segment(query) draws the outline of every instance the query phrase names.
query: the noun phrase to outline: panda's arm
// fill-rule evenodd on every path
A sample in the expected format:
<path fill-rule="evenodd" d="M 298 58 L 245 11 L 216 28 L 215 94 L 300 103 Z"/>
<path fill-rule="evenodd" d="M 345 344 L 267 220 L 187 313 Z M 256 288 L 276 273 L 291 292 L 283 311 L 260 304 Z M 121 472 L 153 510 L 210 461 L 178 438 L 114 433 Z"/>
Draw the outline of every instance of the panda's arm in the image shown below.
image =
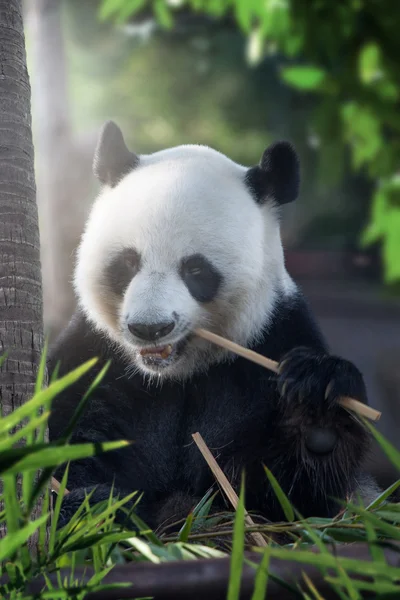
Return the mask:
<path fill-rule="evenodd" d="M 331 355 L 310 311 L 300 296 L 289 310 L 283 311 L 267 343 L 263 353 L 279 361 L 279 375 L 275 377 L 265 376 L 263 395 L 269 389 L 268 413 L 262 434 L 256 431 L 259 427 L 255 419 L 249 427 L 255 439 L 263 438 L 260 447 L 253 450 L 273 472 L 295 506 L 305 516 L 326 515 L 328 510 L 335 511 L 338 506 L 331 498 L 343 499 L 357 488 L 362 464 L 369 446 L 369 435 L 357 418 L 340 407 L 338 399 L 343 396 L 349 396 L 367 404 L 367 396 L 363 378 L 356 366 L 342 358 Z M 279 512 L 279 508 L 272 490 L 256 482 L 254 490 L 261 493 L 258 500 L 270 514 L 273 507 Z M 259 466 L 254 465 L 257 475 L 252 476 L 253 481 L 265 479 L 265 474 L 259 471 Z M 248 470 L 251 477 L 252 459 L 249 455 Z"/>

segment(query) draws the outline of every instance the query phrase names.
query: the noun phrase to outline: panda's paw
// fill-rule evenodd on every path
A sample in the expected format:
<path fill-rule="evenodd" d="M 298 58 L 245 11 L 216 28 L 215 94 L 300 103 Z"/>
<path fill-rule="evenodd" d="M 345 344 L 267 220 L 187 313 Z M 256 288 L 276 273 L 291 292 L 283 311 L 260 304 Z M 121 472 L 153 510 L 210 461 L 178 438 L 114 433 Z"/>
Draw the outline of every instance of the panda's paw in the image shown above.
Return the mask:
<path fill-rule="evenodd" d="M 361 374 L 357 368 L 349 361 L 305 347 L 297 347 L 286 354 L 280 361 L 277 381 L 278 389 L 283 405 L 289 408 L 302 405 L 305 410 L 324 412 L 335 409 L 341 396 L 349 396 L 367 404 L 365 385 Z"/>

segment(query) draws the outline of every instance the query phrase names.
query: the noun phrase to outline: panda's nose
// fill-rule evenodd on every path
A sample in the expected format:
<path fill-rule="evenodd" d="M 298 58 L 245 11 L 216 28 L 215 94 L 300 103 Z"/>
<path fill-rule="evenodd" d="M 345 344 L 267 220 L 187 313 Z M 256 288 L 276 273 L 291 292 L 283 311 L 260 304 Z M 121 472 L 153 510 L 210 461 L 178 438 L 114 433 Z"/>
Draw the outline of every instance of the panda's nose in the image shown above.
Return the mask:
<path fill-rule="evenodd" d="M 128 326 L 129 331 L 136 337 L 140 339 L 153 342 L 168 335 L 175 327 L 175 322 L 174 321 L 170 322 L 161 322 L 152 324 L 138 323 L 137 322 L 129 323 Z"/>

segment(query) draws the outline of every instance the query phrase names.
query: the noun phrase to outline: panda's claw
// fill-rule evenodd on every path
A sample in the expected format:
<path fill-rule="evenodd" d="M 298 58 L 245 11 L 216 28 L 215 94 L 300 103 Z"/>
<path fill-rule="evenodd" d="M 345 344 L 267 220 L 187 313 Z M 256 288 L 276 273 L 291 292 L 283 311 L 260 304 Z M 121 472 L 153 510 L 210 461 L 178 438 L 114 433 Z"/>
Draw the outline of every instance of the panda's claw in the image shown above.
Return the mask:
<path fill-rule="evenodd" d="M 296 404 L 312 411 L 324 412 L 333 410 L 338 407 L 338 401 L 341 396 L 350 396 L 365 403 L 367 402 L 365 387 L 362 376 L 356 367 L 349 361 L 311 349 L 300 347 L 292 350 L 284 356 L 279 365 L 277 385 L 283 406 L 294 408 Z"/>

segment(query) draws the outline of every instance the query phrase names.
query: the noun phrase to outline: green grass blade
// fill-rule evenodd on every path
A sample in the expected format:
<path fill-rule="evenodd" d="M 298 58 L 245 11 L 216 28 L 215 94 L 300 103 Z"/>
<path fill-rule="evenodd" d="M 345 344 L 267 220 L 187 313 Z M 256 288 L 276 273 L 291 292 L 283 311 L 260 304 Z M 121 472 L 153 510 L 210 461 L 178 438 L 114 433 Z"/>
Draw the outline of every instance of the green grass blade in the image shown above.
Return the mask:
<path fill-rule="evenodd" d="M 40 525 L 39 530 L 39 550 L 45 552 L 47 544 L 47 521 Z M 50 493 L 49 488 L 47 488 L 43 498 L 42 511 L 42 515 L 49 515 L 50 503 Z"/>
<path fill-rule="evenodd" d="M 61 445 L 65 443 L 69 440 L 75 429 L 77 423 L 80 419 L 85 409 L 88 400 L 90 396 L 93 391 L 99 384 L 105 375 L 112 361 L 108 361 L 106 364 L 97 375 L 80 401 L 63 435 L 62 439 L 60 439 L 58 443 Z"/>
<path fill-rule="evenodd" d="M 55 396 L 70 386 L 83 376 L 88 371 L 92 368 L 98 359 L 93 359 L 88 361 L 81 366 L 72 371 L 60 379 L 52 383 L 46 388 L 42 390 L 30 400 L 19 407 L 0 421 L 0 435 L 7 434 L 22 421 L 27 418 L 31 417 L 35 410 L 42 406 L 46 406 L 52 401 Z"/>
<path fill-rule="evenodd" d="M 256 572 L 255 579 L 254 590 L 252 595 L 251 600 L 265 600 L 266 596 L 268 581 L 268 570 L 270 558 L 269 548 L 267 547 L 264 552 L 264 554 Z"/>
<path fill-rule="evenodd" d="M 243 565 L 244 553 L 245 529 L 245 510 L 244 497 L 245 493 L 244 482 L 244 475 L 242 479 L 238 506 L 237 506 L 234 525 L 233 541 L 230 565 L 230 575 L 228 587 L 227 600 L 239 600 L 240 596 L 241 578 Z"/>
<path fill-rule="evenodd" d="M 35 431 L 43 422 L 46 426 L 51 411 L 46 411 L 40 415 L 31 419 L 26 425 L 16 431 L 0 441 L 0 453 L 6 451 L 19 442 L 21 439 L 26 438 L 26 445 L 28 446 L 33 444 L 33 442 L 29 441 L 31 437 L 31 433 Z"/>
<path fill-rule="evenodd" d="M 5 475 L 3 478 L 3 488 L 5 513 L 8 535 L 13 535 L 19 530 L 19 521 L 21 518 L 21 509 L 17 494 L 16 475 Z"/>
<path fill-rule="evenodd" d="M 385 534 L 389 538 L 395 540 L 400 541 L 400 528 L 393 526 L 377 516 L 373 513 L 348 502 L 349 508 L 358 515 L 360 515 L 361 519 L 365 525 L 366 522 L 368 522 L 378 531 Z"/>
<path fill-rule="evenodd" d="M 112 442 L 77 444 L 61 447 L 54 445 L 50 445 L 40 449 L 36 452 L 27 455 L 8 466 L 4 464 L 0 463 L 0 470 L 3 475 L 8 474 L 16 474 L 24 471 L 50 467 L 55 468 L 69 461 L 86 458 L 125 447 L 131 442 L 123 441 Z"/>
<path fill-rule="evenodd" d="M 339 563 L 347 573 L 351 573 L 374 577 L 378 575 L 382 572 L 382 564 L 343 557 L 338 558 L 332 554 L 318 554 L 304 550 L 296 550 L 295 552 L 291 549 L 287 549 L 283 547 L 270 547 L 271 556 L 280 560 L 284 560 L 295 561 L 300 563 L 313 565 L 318 568 L 322 567 L 331 569 L 336 569 Z M 387 576 L 397 580 L 399 577 L 399 569 L 386 564 L 384 568 Z"/>
<path fill-rule="evenodd" d="M 57 525 L 60 513 L 62 503 L 68 479 L 69 469 L 69 465 L 68 463 L 64 472 L 63 477 L 61 481 L 59 490 L 53 511 L 52 519 L 51 524 L 49 542 L 49 554 L 52 554 L 54 552 L 55 542 L 56 537 Z"/>
<path fill-rule="evenodd" d="M 400 485 L 400 479 L 396 481 L 379 495 L 379 496 L 366 507 L 366 510 L 372 510 L 377 508 L 385 502 L 396 490 Z"/>
<path fill-rule="evenodd" d="M 26 526 L 11 534 L 7 534 L 2 540 L 0 546 L 0 561 L 5 560 L 14 555 L 22 545 L 26 543 L 33 533 L 48 519 L 48 515 L 43 515 L 38 519 L 27 524 Z"/>
<path fill-rule="evenodd" d="M 159 564 L 161 561 L 160 557 L 155 554 L 147 542 L 137 537 L 133 537 L 128 540 L 129 544 L 133 547 L 145 558 L 152 563 Z"/>
<path fill-rule="evenodd" d="M 292 522 L 295 520 L 295 516 L 293 508 L 288 498 L 282 489 L 275 477 L 269 469 L 265 465 L 264 467 L 265 472 L 281 506 L 281 507 L 288 522 Z"/>
<path fill-rule="evenodd" d="M 191 513 L 190 513 L 186 519 L 184 524 L 180 530 L 178 536 L 178 540 L 181 542 L 187 542 L 191 531 L 194 518 L 193 512 Z"/>
<path fill-rule="evenodd" d="M 44 385 L 45 382 L 46 366 L 48 350 L 48 339 L 46 338 L 43 348 L 40 362 L 35 385 L 35 395 L 39 393 Z"/>
<path fill-rule="evenodd" d="M 58 361 L 55 366 L 50 376 L 50 380 L 49 382 L 50 384 L 54 382 L 58 379 L 58 376 L 61 364 L 61 361 Z"/>

